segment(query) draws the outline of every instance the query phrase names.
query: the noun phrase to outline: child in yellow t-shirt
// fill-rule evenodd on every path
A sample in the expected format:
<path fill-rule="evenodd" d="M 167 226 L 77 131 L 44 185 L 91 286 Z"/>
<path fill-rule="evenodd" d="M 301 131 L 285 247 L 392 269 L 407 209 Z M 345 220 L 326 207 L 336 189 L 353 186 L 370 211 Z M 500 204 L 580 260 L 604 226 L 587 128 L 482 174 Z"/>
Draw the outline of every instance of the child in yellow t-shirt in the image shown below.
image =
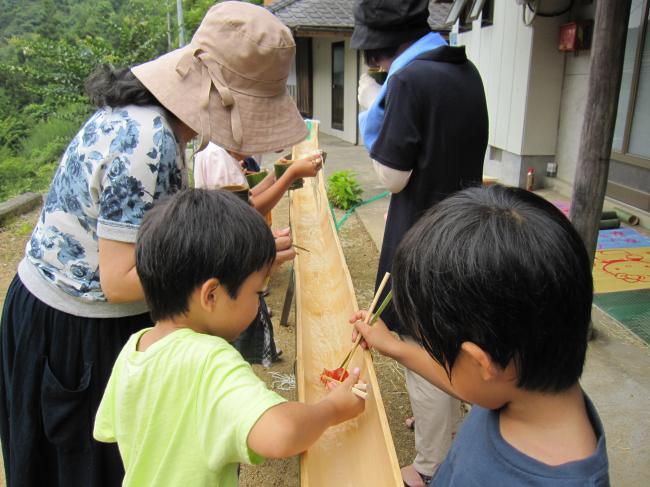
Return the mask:
<path fill-rule="evenodd" d="M 359 377 L 359 370 L 315 405 L 287 401 L 265 386 L 230 343 L 250 324 L 257 313 L 259 297 L 275 257 L 274 239 L 262 216 L 235 196 L 224 191 L 187 190 L 148 211 L 139 232 L 136 248 L 136 266 L 155 325 L 132 335 L 118 357 L 96 417 L 94 437 L 101 442 L 117 442 L 126 471 L 123 485 L 177 485 L 236 486 L 238 463 L 260 463 L 264 457 L 288 457 L 306 450 L 328 427 L 355 417 L 363 411 L 364 402 L 350 391 Z"/>

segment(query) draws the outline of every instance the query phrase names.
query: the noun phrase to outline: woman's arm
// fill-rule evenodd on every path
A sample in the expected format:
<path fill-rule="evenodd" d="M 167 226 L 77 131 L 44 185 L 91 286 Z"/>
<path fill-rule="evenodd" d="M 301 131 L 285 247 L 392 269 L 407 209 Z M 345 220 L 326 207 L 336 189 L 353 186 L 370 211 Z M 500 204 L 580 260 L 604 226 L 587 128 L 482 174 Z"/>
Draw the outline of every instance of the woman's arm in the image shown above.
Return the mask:
<path fill-rule="evenodd" d="M 99 238 L 99 261 L 100 283 L 104 294 L 110 303 L 120 303 L 140 301 L 144 300 L 144 292 L 135 268 L 135 244 Z"/>

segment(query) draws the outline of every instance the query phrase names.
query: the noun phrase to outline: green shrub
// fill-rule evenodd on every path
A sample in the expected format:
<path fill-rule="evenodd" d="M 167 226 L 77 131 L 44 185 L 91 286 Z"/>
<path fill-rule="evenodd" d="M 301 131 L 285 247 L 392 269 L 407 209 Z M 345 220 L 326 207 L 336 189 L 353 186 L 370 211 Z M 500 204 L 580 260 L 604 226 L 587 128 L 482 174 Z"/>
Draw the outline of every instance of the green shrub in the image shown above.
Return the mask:
<path fill-rule="evenodd" d="M 75 120 L 68 120 L 56 117 L 37 124 L 29 133 L 22 143 L 22 152 L 29 155 L 36 151 L 40 152 L 45 148 L 55 142 L 57 147 L 63 145 L 64 149 L 79 129 L 82 122 Z M 57 155 L 60 157 L 63 150 Z"/>
<path fill-rule="evenodd" d="M 6 147 L 0 148 L 0 202 L 24 192 L 43 192 L 47 190 L 62 155 L 70 139 L 59 136 L 43 145 L 35 146 L 24 145 L 23 149 L 14 154 Z"/>
<path fill-rule="evenodd" d="M 356 180 L 356 173 L 349 170 L 344 170 L 333 173 L 328 179 L 327 195 L 330 202 L 335 206 L 344 210 L 348 210 L 353 206 L 361 202 L 361 195 L 363 191 Z"/>
<path fill-rule="evenodd" d="M 12 150 L 15 150 L 19 148 L 22 140 L 26 135 L 28 131 L 28 122 L 22 118 L 14 115 L 9 115 L 0 120 L 0 147 L 5 147 Z"/>
<path fill-rule="evenodd" d="M 58 161 L 45 164 L 40 161 L 32 161 L 26 158 L 17 156 L 3 158 L 0 154 L 0 201 L 6 200 L 12 197 L 27 191 L 40 192 L 44 192 L 48 187 L 55 171 L 58 165 Z"/>

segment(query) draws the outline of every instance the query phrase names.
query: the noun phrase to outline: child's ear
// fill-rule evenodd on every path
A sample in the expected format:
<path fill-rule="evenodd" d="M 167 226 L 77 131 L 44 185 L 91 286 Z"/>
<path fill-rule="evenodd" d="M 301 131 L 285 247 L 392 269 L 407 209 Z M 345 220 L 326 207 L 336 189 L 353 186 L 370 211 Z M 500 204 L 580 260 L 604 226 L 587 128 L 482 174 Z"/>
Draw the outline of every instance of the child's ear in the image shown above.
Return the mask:
<path fill-rule="evenodd" d="M 199 300 L 202 307 L 207 310 L 213 310 L 217 303 L 220 297 L 220 293 L 222 292 L 221 286 L 219 280 L 215 278 L 210 278 L 202 284 L 199 290 Z"/>
<path fill-rule="evenodd" d="M 489 354 L 473 342 L 463 342 L 461 345 L 461 350 L 467 354 L 479 370 L 479 373 L 482 379 L 487 382 L 492 381 L 500 376 L 503 372 L 499 365 L 494 362 Z"/>

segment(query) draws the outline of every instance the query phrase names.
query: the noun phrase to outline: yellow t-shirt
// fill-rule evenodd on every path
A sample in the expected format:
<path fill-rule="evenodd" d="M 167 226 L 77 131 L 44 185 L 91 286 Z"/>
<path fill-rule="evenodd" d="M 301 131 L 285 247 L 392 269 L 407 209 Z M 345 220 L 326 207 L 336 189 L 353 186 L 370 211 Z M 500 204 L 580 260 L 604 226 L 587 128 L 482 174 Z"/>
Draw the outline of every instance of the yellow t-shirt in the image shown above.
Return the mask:
<path fill-rule="evenodd" d="M 117 442 L 126 472 L 123 486 L 238 486 L 237 463 L 260 463 L 264 460 L 247 447 L 247 437 L 254 424 L 267 409 L 286 400 L 267 388 L 233 347 L 222 338 L 196 333 L 189 329 L 180 329 L 159 340 L 143 352 L 137 352 L 136 345 L 144 330 L 132 335 L 117 359 L 96 416 L 94 438 L 103 442 Z"/>

